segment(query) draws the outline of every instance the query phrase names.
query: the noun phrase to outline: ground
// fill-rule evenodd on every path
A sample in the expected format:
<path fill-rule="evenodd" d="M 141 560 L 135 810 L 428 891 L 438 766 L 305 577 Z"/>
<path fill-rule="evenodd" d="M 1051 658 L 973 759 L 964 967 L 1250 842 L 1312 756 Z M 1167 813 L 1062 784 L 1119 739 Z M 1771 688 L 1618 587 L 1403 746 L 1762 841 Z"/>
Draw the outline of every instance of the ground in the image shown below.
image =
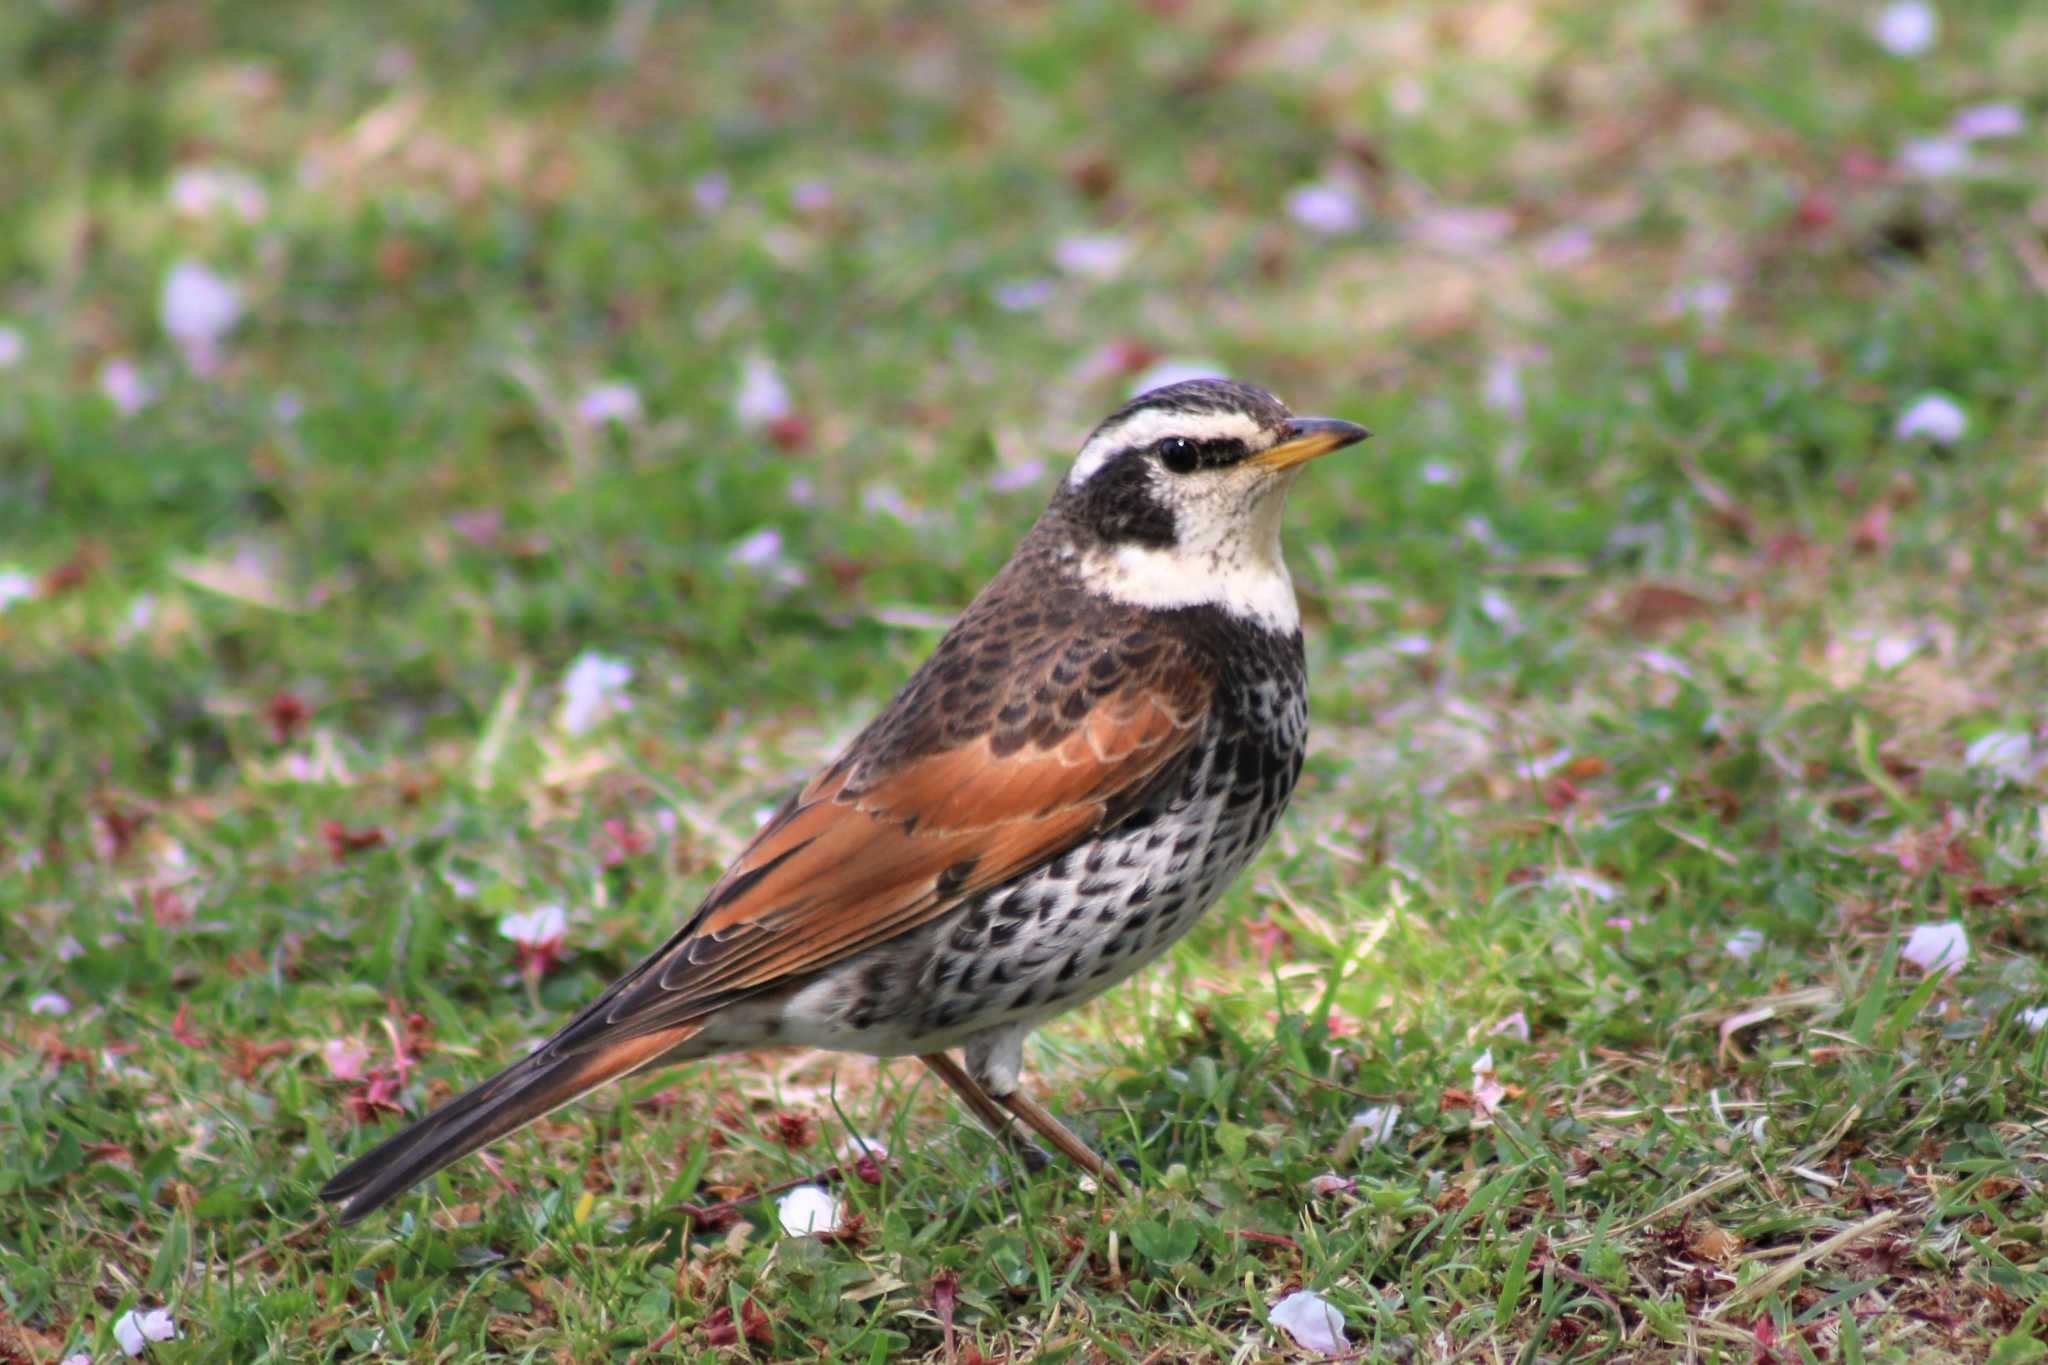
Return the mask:
<path fill-rule="evenodd" d="M 1842 0 L 878 5 L 432 0 L 402 6 L 47 0 L 0 13 L 0 1322 L 0 1360 L 114 1359 L 145 1320 L 154 1361 L 753 1359 L 1226 1362 L 1304 1358 L 1271 1306 L 1304 1287 L 1338 1309 L 1359 1359 L 2032 1360 L 2042 1354 L 2048 731 L 2048 9 L 2016 0 L 1886 10 Z M 869 715 L 1021 534 L 1089 424 L 1162 362 L 1218 365 L 1378 435 L 1310 472 L 1289 516 L 1317 727 L 1301 793 L 1266 855 L 1168 962 L 1044 1032 L 1028 1056 L 1036 1093 L 1141 1173 L 1127 1201 L 1011 1167 L 916 1065 L 764 1053 L 647 1079 L 563 1112 L 351 1230 L 324 1223 L 313 1190 L 351 1152 L 502 1062 L 662 937 L 767 807 Z M 786 1237 L 766 1188 L 819 1174 L 855 1131 L 889 1149 L 831 1180 L 845 1219 L 835 1237 Z"/>

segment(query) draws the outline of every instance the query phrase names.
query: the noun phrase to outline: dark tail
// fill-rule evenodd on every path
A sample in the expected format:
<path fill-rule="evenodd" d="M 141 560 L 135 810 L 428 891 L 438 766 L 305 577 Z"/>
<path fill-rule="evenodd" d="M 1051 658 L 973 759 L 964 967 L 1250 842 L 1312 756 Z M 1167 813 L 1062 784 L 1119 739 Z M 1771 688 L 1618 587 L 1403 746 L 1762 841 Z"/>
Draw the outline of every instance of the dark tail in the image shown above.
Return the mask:
<path fill-rule="evenodd" d="M 611 1080 L 648 1063 L 698 1030 L 695 1022 L 604 1042 L 587 1051 L 559 1053 L 550 1044 L 454 1099 L 347 1165 L 319 1190 L 320 1198 L 343 1205 L 335 1221 L 344 1225 L 355 1222 L 452 1163 Z"/>

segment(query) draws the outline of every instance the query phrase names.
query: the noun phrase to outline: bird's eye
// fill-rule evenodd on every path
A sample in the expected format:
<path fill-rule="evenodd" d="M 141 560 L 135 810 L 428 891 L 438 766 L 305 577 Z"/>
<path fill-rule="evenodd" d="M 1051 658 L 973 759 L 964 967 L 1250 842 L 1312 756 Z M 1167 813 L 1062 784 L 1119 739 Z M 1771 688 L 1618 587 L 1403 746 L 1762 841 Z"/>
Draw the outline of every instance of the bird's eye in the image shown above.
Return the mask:
<path fill-rule="evenodd" d="M 1168 470 L 1177 474 L 1184 474 L 1192 471 L 1199 465 L 1201 452 L 1197 443 L 1187 438 L 1169 437 L 1160 441 L 1156 447 L 1161 462 Z"/>

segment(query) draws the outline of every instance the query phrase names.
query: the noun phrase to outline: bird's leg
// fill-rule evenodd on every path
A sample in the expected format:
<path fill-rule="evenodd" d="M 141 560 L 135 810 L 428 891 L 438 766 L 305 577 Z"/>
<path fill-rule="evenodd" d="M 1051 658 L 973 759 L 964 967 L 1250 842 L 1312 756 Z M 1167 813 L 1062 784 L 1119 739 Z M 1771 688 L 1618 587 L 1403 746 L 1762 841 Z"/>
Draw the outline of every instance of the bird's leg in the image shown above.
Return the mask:
<path fill-rule="evenodd" d="M 1033 1171 L 1043 1169 L 1049 1159 L 1046 1153 L 1017 1131 L 1013 1119 L 961 1065 L 944 1051 L 920 1055 L 920 1060 L 955 1092 L 962 1102 L 998 1140 L 1012 1147 Z"/>
<path fill-rule="evenodd" d="M 1059 1120 L 1018 1088 L 998 1101 L 1066 1156 L 1094 1176 L 1098 1183 L 1113 1193 L 1121 1193 L 1125 1190 L 1122 1178 Z"/>

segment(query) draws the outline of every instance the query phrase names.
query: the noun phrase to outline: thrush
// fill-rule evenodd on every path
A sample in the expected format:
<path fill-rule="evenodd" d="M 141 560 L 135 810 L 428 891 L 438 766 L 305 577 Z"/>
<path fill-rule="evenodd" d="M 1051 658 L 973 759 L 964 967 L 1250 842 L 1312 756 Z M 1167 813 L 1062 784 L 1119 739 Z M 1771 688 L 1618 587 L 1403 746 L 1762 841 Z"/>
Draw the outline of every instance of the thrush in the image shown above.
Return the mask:
<path fill-rule="evenodd" d="M 1044 511 L 1009 559 L 880 714 L 769 819 L 673 935 L 525 1057 L 354 1160 L 320 1191 L 353 1222 L 449 1164 L 599 1086 L 629 1073 L 744 1048 L 787 1043 L 878 1056 L 918 1055 L 998 1134 L 1019 1121 L 1107 1184 L 1117 1178 L 1085 1144 L 1019 1088 L 1023 1041 L 1041 1023 L 1098 995 L 1158 956 L 1210 906 L 1265 842 L 1297 782 L 1306 741 L 1307 695 L 1300 617 L 1280 541 L 1284 495 L 1306 462 L 1369 434 L 1345 420 L 1294 416 L 1272 393 L 1245 383 L 1205 378 L 1153 389 L 1124 404 L 1093 430 Z"/>

